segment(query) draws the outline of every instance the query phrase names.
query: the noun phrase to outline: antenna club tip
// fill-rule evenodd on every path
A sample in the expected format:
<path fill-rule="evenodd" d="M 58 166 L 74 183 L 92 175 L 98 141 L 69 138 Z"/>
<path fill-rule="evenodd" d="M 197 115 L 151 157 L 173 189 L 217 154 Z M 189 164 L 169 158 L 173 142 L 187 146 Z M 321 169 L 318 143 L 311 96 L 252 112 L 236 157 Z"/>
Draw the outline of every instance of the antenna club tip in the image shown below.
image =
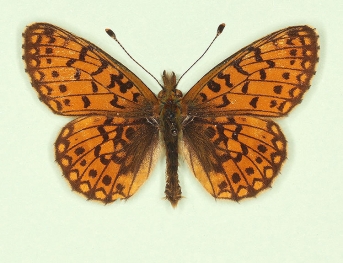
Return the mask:
<path fill-rule="evenodd" d="M 113 38 L 116 39 L 116 36 L 114 32 L 110 29 L 106 28 L 105 30 L 108 35 Z"/>
<path fill-rule="evenodd" d="M 219 36 L 223 31 L 225 27 L 225 23 L 223 23 L 219 25 L 217 31 L 217 35 Z"/>

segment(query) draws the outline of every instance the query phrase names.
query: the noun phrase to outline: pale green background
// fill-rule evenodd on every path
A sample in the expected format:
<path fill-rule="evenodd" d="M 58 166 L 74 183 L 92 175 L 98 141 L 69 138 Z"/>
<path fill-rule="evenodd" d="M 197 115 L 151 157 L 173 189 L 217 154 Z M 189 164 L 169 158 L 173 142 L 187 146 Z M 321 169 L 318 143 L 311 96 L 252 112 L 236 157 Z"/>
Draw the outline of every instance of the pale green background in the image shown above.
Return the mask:
<path fill-rule="evenodd" d="M 342 20 L 343 2 L 339 0 L 276 1 L 228 0 L 84 1 L 1 1 L 0 26 L 0 118 L 0 262 L 264 262 L 343 262 L 343 150 L 342 146 L 343 100 L 343 25 Z M 38 98 L 25 73 L 21 55 L 21 34 L 27 24 L 34 22 L 51 22 L 93 42 L 133 70 L 156 93 L 160 88 L 148 75 L 135 65 L 105 33 L 104 29 L 109 26 L 135 58 L 158 78 L 164 69 L 174 70 L 179 76 L 198 58 L 212 38 L 218 25 L 224 21 L 227 25 L 223 33 L 208 53 L 183 79 L 178 88 L 185 92 L 210 69 L 225 58 L 247 44 L 276 30 L 292 25 L 308 24 L 317 28 L 320 37 L 321 51 L 317 74 L 302 104 L 286 118 L 279 121 L 289 142 L 289 155 L 281 173 L 274 183 L 272 188 L 255 198 L 237 203 L 229 201 L 215 201 L 196 180 L 185 163 L 181 163 L 179 172 L 184 197 L 175 210 L 163 198 L 165 165 L 162 157 L 146 183 L 136 195 L 126 202 L 117 202 L 107 206 L 86 200 L 71 191 L 54 159 L 53 144 L 60 130 L 71 118 L 54 115 Z"/>

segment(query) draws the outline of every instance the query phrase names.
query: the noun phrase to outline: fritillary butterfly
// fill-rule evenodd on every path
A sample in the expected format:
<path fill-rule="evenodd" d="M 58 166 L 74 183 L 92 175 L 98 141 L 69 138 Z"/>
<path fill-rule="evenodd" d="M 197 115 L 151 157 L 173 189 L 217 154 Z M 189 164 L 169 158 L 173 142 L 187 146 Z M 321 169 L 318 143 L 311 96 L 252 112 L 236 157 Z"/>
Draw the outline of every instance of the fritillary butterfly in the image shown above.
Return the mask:
<path fill-rule="evenodd" d="M 120 199 L 126 199 L 135 194 L 148 177 L 157 159 L 161 139 L 166 150 L 166 197 L 174 207 L 182 196 L 178 176 L 178 159 L 181 151 L 199 182 L 214 198 L 238 200 L 254 196 L 269 186 L 278 173 L 286 157 L 286 140 L 280 128 L 271 118 L 285 116 L 300 102 L 304 93 L 309 89 L 318 59 L 318 37 L 314 29 L 308 26 L 293 26 L 275 32 L 247 46 L 218 64 L 196 83 L 184 97 L 178 89 L 175 74 L 163 72 L 163 87 L 157 96 L 132 72 L 97 46 L 63 29 L 47 23 L 36 23 L 27 27 L 24 33 L 23 56 L 32 85 L 38 93 L 41 100 L 56 114 L 78 117 L 63 128 L 55 143 L 56 159 L 72 188 L 88 198 L 108 203 Z"/>

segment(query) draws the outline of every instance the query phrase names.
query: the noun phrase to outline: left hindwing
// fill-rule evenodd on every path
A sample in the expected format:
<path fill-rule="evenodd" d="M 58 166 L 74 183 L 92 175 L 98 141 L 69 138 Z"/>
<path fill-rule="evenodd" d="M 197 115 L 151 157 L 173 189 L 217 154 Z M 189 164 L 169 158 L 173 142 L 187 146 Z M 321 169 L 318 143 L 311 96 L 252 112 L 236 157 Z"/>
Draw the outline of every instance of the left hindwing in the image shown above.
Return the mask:
<path fill-rule="evenodd" d="M 272 121 L 248 116 L 233 116 L 229 117 L 200 118 L 196 117 L 183 126 L 184 155 L 194 174 L 207 191 L 216 198 L 239 200 L 243 198 L 253 196 L 270 185 L 274 177 L 277 175 L 286 156 L 286 141 L 278 125 Z"/>

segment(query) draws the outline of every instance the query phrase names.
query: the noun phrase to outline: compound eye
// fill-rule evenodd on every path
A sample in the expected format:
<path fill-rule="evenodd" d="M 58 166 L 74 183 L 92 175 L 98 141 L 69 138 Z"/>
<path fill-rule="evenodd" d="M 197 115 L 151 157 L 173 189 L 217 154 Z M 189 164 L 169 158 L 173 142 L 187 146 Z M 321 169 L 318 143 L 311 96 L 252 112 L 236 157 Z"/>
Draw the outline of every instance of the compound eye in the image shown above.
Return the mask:
<path fill-rule="evenodd" d="M 176 97 L 181 98 L 183 95 L 181 91 L 177 89 L 176 89 L 175 93 Z"/>
<path fill-rule="evenodd" d="M 158 98 L 161 99 L 163 97 L 164 93 L 164 92 L 162 89 L 158 94 Z"/>

